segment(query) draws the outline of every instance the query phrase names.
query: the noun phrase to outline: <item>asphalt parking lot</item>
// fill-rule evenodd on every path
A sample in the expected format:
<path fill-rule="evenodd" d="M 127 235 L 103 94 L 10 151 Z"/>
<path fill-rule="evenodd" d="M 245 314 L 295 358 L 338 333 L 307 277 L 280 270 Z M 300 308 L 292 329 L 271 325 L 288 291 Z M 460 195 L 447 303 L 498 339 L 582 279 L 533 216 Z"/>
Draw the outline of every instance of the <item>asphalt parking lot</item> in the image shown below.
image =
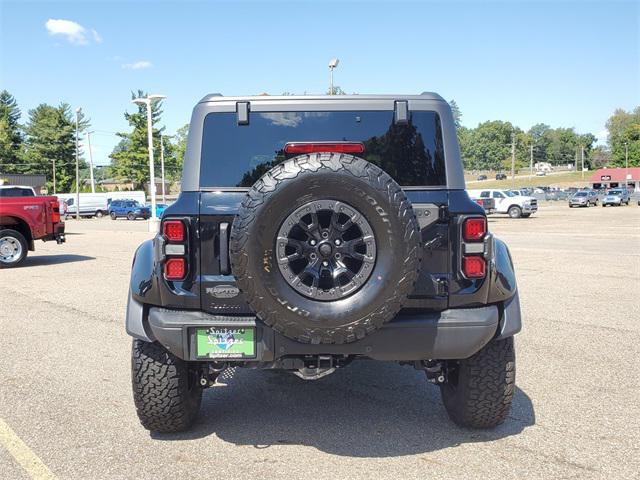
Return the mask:
<path fill-rule="evenodd" d="M 129 342 L 123 323 L 130 264 L 135 247 L 149 236 L 145 222 L 98 220 L 67 221 L 67 244 L 38 243 L 22 268 L 0 271 L 0 328 L 3 348 L 0 375 L 0 478 L 59 478 L 269 478 L 273 479 L 470 478 L 637 478 L 640 467 L 640 374 L 640 207 L 570 209 L 563 203 L 543 206 L 531 219 L 513 220 L 501 215 L 490 218 L 490 229 L 508 242 L 516 265 L 525 326 L 517 338 L 517 389 L 513 411 L 505 424 L 492 431 L 470 431 L 456 427 L 447 418 L 436 387 L 427 384 L 423 374 L 407 367 L 364 360 L 317 382 L 307 382 L 286 373 L 243 370 L 229 371 L 205 394 L 199 422 L 191 432 L 180 435 L 151 435 L 138 424 L 132 401 L 129 371 Z"/>

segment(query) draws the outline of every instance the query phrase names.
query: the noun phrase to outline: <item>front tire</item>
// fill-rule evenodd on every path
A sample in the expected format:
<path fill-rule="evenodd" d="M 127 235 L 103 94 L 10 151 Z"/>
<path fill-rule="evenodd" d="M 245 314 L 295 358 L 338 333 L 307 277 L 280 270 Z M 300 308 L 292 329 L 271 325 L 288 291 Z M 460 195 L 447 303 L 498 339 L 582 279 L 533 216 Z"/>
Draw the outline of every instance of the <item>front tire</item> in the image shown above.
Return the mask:
<path fill-rule="evenodd" d="M 492 428 L 500 424 L 506 419 L 511 407 L 515 386 L 515 354 L 513 336 L 502 340 L 493 341 L 486 345 L 478 352 L 469 358 L 457 361 L 451 361 L 448 367 L 449 375 L 447 383 L 441 385 L 441 394 L 446 411 L 452 420 L 460 426 L 474 428 Z"/>
<path fill-rule="evenodd" d="M 136 220 L 136 216 L 132 213 L 128 213 L 130 214 L 127 214 L 127 219 L 131 221 L 132 221 Z"/>
<path fill-rule="evenodd" d="M 201 404 L 202 390 L 198 383 L 198 376 L 196 370 L 190 367 L 189 363 L 178 358 L 157 343 L 150 343 L 135 339 L 132 346 L 132 382 L 134 401 L 141 424 L 150 431 L 165 433 L 172 433 L 186 430 L 191 426 L 196 418 Z"/>
<path fill-rule="evenodd" d="M 518 206 L 513 205 L 515 206 L 511 206 L 508 210 L 508 215 L 512 218 L 520 218 L 522 215 L 522 209 Z"/>

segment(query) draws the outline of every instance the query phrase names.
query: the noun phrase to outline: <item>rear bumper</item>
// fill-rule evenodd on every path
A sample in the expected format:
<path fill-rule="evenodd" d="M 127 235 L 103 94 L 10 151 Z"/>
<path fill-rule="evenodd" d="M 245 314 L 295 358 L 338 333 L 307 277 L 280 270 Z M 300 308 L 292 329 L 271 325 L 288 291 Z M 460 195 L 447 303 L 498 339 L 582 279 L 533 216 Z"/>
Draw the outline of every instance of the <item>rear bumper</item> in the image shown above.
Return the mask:
<path fill-rule="evenodd" d="M 56 241 L 58 244 L 65 243 L 66 239 L 65 234 L 65 224 L 61 222 L 61 223 L 54 224 L 53 233 L 49 234 L 41 239 L 44 241 Z"/>
<path fill-rule="evenodd" d="M 521 328 L 519 300 L 517 294 L 502 305 L 491 305 L 479 308 L 452 309 L 438 312 L 399 316 L 372 334 L 361 340 L 345 345 L 316 345 L 299 343 L 282 336 L 253 316 L 229 316 L 213 315 L 198 311 L 170 310 L 156 307 L 146 308 L 130 296 L 127 309 L 126 328 L 131 336 L 147 341 L 157 341 L 179 358 L 196 361 L 195 346 L 195 329 L 199 327 L 226 326 L 254 326 L 256 330 L 257 345 L 255 362 L 270 362 L 286 356 L 315 355 L 359 355 L 378 360 L 401 361 L 411 361 L 431 359 L 462 359 L 473 355 L 493 338 L 502 338 L 516 334 Z"/>

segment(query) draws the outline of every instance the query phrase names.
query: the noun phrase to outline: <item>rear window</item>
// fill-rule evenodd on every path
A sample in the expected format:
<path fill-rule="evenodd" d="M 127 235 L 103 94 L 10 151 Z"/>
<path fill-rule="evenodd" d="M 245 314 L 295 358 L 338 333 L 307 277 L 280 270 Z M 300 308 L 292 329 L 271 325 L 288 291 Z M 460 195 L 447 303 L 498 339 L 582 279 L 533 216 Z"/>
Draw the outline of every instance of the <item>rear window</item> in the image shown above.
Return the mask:
<path fill-rule="evenodd" d="M 31 189 L 15 187 L 10 187 L 8 188 L 0 188 L 0 197 L 31 197 L 35 195 Z"/>
<path fill-rule="evenodd" d="M 412 111 L 409 124 L 395 124 L 393 111 L 365 111 L 311 112 L 251 112 L 249 125 L 237 125 L 236 113 L 213 113 L 205 116 L 202 147 L 200 181 L 201 187 L 249 187 L 265 173 L 287 158 L 284 153 L 284 145 L 289 142 L 340 141 L 363 142 L 365 150 L 361 157 L 379 166 L 394 178 L 401 186 L 443 186 L 446 182 L 441 122 L 437 113 L 430 111 Z"/>

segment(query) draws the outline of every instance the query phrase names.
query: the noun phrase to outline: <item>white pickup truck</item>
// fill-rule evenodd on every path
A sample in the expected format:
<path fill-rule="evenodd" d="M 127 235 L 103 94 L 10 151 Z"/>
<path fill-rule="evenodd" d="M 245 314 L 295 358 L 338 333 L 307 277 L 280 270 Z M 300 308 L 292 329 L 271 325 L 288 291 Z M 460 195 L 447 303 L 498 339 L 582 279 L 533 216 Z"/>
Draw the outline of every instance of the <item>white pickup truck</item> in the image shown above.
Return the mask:
<path fill-rule="evenodd" d="M 493 198 L 495 202 L 495 213 L 507 214 L 512 218 L 527 218 L 537 211 L 538 207 L 537 203 L 537 199 L 529 196 L 518 195 L 510 191 L 501 189 L 481 189 L 477 190 L 468 190 L 467 192 L 471 199 Z"/>

